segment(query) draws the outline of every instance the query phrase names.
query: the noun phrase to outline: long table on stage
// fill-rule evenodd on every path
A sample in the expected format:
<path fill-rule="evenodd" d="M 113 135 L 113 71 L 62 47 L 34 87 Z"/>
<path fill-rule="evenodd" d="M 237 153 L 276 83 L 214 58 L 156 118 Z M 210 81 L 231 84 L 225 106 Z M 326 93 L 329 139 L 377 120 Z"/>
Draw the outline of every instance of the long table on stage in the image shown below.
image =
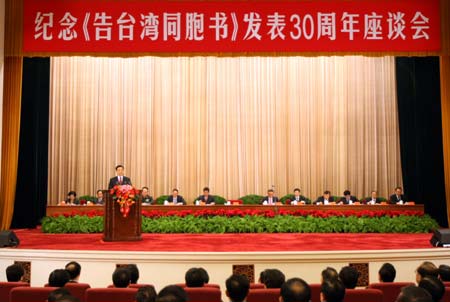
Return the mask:
<path fill-rule="evenodd" d="M 280 210 L 312 210 L 335 211 L 401 211 L 416 211 L 424 213 L 424 204 L 406 205 L 382 205 L 378 204 L 376 205 L 295 205 L 227 205 L 197 206 L 193 205 L 175 206 L 154 205 L 150 206 L 142 206 L 142 211 L 149 211 L 153 210 L 162 211 L 180 211 L 184 210 L 199 211 L 207 209 L 220 209 L 261 210 L 272 210 L 276 213 Z M 50 216 L 67 213 L 83 213 L 93 211 L 104 211 L 104 206 L 95 206 L 47 206 L 46 215 Z"/>

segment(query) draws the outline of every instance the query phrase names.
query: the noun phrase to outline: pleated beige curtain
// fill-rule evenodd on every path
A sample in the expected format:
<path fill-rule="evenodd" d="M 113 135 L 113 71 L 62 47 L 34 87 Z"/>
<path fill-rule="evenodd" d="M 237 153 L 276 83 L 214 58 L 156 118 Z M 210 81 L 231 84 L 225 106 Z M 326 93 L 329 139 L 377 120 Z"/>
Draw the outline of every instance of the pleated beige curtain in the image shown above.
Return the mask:
<path fill-rule="evenodd" d="M 171 193 L 171 189 L 177 187 L 190 203 L 200 192 L 203 186 L 209 186 L 213 193 L 232 199 L 251 193 L 264 194 L 268 188 L 274 187 L 280 197 L 299 186 L 305 195 L 315 199 L 326 188 L 339 195 L 347 188 L 360 197 L 368 195 L 372 189 L 379 189 L 380 195 L 387 196 L 392 188 L 402 183 L 401 175 L 394 66 L 394 57 L 347 57 L 170 57 L 111 58 L 67 57 L 51 58 L 51 79 L 49 165 L 49 205 L 63 199 L 69 190 L 76 190 L 79 194 L 93 194 L 98 189 L 106 188 L 109 177 L 114 176 L 114 166 L 120 163 L 125 165 L 126 173 L 137 187 L 149 186 L 153 196 Z"/>

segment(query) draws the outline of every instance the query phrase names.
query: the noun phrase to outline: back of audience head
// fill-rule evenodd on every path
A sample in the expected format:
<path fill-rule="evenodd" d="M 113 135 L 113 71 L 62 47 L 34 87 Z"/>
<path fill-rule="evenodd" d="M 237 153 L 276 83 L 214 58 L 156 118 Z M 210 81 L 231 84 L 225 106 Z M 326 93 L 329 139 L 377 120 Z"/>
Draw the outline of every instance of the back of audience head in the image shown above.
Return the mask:
<path fill-rule="evenodd" d="M 153 286 L 144 286 L 139 288 L 136 294 L 135 300 L 137 301 L 135 302 L 155 302 L 156 298 L 156 292 Z"/>
<path fill-rule="evenodd" d="M 438 269 L 439 273 L 439 278 L 444 282 L 450 282 L 450 266 L 446 265 L 440 265 Z"/>
<path fill-rule="evenodd" d="M 60 298 L 64 296 L 70 296 L 71 294 L 68 289 L 64 287 L 59 287 L 61 288 L 58 288 L 49 293 L 47 300 L 49 302 L 55 302 Z"/>
<path fill-rule="evenodd" d="M 69 295 L 64 295 L 66 296 L 63 296 L 57 299 L 56 302 L 79 302 L 79 299 L 73 296 Z"/>
<path fill-rule="evenodd" d="M 208 272 L 202 267 L 197 268 L 199 269 L 202 275 L 204 283 L 207 284 L 209 283 L 209 278 L 210 280 Z"/>
<path fill-rule="evenodd" d="M 416 270 L 416 282 L 419 283 L 422 278 L 428 276 L 438 277 L 439 273 L 438 269 L 432 262 L 426 261 L 425 260 Z"/>
<path fill-rule="evenodd" d="M 394 282 L 396 275 L 396 271 L 393 265 L 389 263 L 384 263 L 381 267 L 378 272 L 380 282 Z"/>
<path fill-rule="evenodd" d="M 311 291 L 310 287 L 303 279 L 297 278 L 291 278 L 282 284 L 280 291 L 280 298 L 281 296 L 280 302 L 310 302 L 311 298 Z"/>
<path fill-rule="evenodd" d="M 118 267 L 113 273 L 112 277 L 114 286 L 117 288 L 125 288 L 129 286 L 130 282 L 130 273 L 127 267 Z"/>
<path fill-rule="evenodd" d="M 188 298 L 187 294 L 184 289 L 178 286 L 174 285 L 170 285 L 165 287 L 158 293 L 156 300 L 156 302 L 185 302 L 189 299 Z"/>
<path fill-rule="evenodd" d="M 200 269 L 196 268 L 190 268 L 185 274 L 185 283 L 187 287 L 203 287 L 205 282 L 204 281 L 204 275 Z"/>
<path fill-rule="evenodd" d="M 406 286 L 401 289 L 401 291 L 396 300 L 396 302 L 433 302 L 432 298 L 429 292 L 422 288 L 412 285 L 408 286 Z"/>
<path fill-rule="evenodd" d="M 350 289 L 354 289 L 357 285 L 359 274 L 359 272 L 353 267 L 349 266 L 345 266 L 340 270 L 339 274 L 339 278 L 345 287 L 345 288 Z"/>
<path fill-rule="evenodd" d="M 65 268 L 68 272 L 70 277 L 70 281 L 78 281 L 80 276 L 81 270 L 81 265 L 78 263 L 74 261 L 73 261 L 66 264 Z"/>
<path fill-rule="evenodd" d="M 226 294 L 230 299 L 233 302 L 241 302 L 245 300 L 248 294 L 250 286 L 250 283 L 247 277 L 243 275 L 239 275 L 233 274 L 226 281 Z"/>
<path fill-rule="evenodd" d="M 139 270 L 136 264 L 130 264 L 125 268 L 127 268 L 130 274 L 130 283 L 133 284 L 137 284 L 139 277 Z"/>
<path fill-rule="evenodd" d="M 6 273 L 7 281 L 10 282 L 20 282 L 22 279 L 24 274 L 24 270 L 22 266 L 19 264 L 12 264 L 6 268 Z"/>
<path fill-rule="evenodd" d="M 339 277 L 338 273 L 335 268 L 330 267 L 326 267 L 321 273 L 321 282 L 327 281 L 330 280 L 337 280 Z"/>
<path fill-rule="evenodd" d="M 320 298 L 321 302 L 342 302 L 344 299 L 346 290 L 344 284 L 338 279 L 333 279 L 331 280 L 327 280 L 322 283 L 321 287 Z"/>
<path fill-rule="evenodd" d="M 285 276 L 280 270 L 276 269 L 265 269 L 260 275 L 260 282 L 264 284 L 266 288 L 281 288 L 281 287 L 285 281 Z"/>
<path fill-rule="evenodd" d="M 63 287 L 67 283 L 70 281 L 70 276 L 68 272 L 64 269 L 56 269 L 49 275 L 48 284 L 51 287 Z"/>
<path fill-rule="evenodd" d="M 427 276 L 421 279 L 418 285 L 420 287 L 428 291 L 430 294 L 434 302 L 438 302 L 441 300 L 445 293 L 445 287 L 441 280 L 440 281 L 437 277 Z"/>

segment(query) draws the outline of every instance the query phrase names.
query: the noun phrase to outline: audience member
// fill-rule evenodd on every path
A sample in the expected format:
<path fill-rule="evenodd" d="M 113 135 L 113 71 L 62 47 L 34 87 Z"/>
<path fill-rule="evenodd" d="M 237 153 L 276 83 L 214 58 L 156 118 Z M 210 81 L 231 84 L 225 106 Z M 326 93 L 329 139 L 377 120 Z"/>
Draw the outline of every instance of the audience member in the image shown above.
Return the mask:
<path fill-rule="evenodd" d="M 55 302 L 59 299 L 64 296 L 70 296 L 71 294 L 68 289 L 64 287 L 59 287 L 61 288 L 56 289 L 51 292 L 50 293 L 47 299 L 47 302 Z"/>
<path fill-rule="evenodd" d="M 336 280 L 339 278 L 338 273 L 335 269 L 331 267 L 328 267 L 322 271 L 321 274 L 321 283 L 326 282 L 324 281 L 329 281 Z"/>
<path fill-rule="evenodd" d="M 130 274 L 130 283 L 133 284 L 137 284 L 139 277 L 139 270 L 136 264 L 130 264 L 125 268 L 127 268 Z"/>
<path fill-rule="evenodd" d="M 328 280 L 322 283 L 321 288 L 320 297 L 320 301 L 323 302 L 341 302 L 344 300 L 345 294 L 345 290 L 346 290 L 344 285 L 341 281 L 337 279 L 332 279 L 334 280 Z"/>
<path fill-rule="evenodd" d="M 260 273 L 260 282 L 264 284 L 266 288 L 281 288 L 281 287 L 285 281 L 285 276 L 280 270 L 276 269 L 267 269 Z"/>
<path fill-rule="evenodd" d="M 396 300 L 396 302 L 433 302 L 431 295 L 425 289 L 412 285 L 408 286 L 406 286 L 402 288 L 400 293 Z"/>
<path fill-rule="evenodd" d="M 156 292 L 153 286 L 144 286 L 139 288 L 136 294 L 135 300 L 137 301 L 135 302 L 155 302 L 156 298 Z"/>
<path fill-rule="evenodd" d="M 229 277 L 226 281 L 226 294 L 228 298 L 229 296 L 230 302 L 241 302 L 245 301 L 249 291 L 250 285 L 249 281 L 247 277 L 243 275 L 236 275 L 234 274 Z"/>
<path fill-rule="evenodd" d="M 64 269 L 56 269 L 49 275 L 48 284 L 51 287 L 63 287 L 64 285 L 70 281 L 70 276 L 68 271 Z"/>
<path fill-rule="evenodd" d="M 440 265 L 438 269 L 439 275 L 440 280 L 444 282 L 450 282 L 450 266 L 446 265 Z"/>
<path fill-rule="evenodd" d="M 347 290 L 348 289 L 354 289 L 357 285 L 359 274 L 359 272 L 353 267 L 349 266 L 345 266 L 340 270 L 339 274 L 339 278 Z"/>
<path fill-rule="evenodd" d="M 61 297 L 56 300 L 56 302 L 79 302 L 79 299 L 73 296 L 69 295 L 65 295 Z"/>
<path fill-rule="evenodd" d="M 381 267 L 378 272 L 379 278 L 379 282 L 394 282 L 396 275 L 396 271 L 393 265 L 389 263 L 384 263 Z"/>
<path fill-rule="evenodd" d="M 284 283 L 281 287 L 280 294 L 280 302 L 310 302 L 311 298 L 311 290 L 309 285 L 303 280 L 299 278 L 291 278 Z"/>
<path fill-rule="evenodd" d="M 425 260 L 416 270 L 416 280 L 417 284 L 419 283 L 422 278 L 427 276 L 438 277 L 439 273 L 438 269 L 432 262 L 426 261 Z"/>
<path fill-rule="evenodd" d="M 6 268 L 6 273 L 7 281 L 10 282 L 21 282 L 24 275 L 24 271 L 23 267 L 19 264 L 12 264 Z"/>
<path fill-rule="evenodd" d="M 129 286 L 130 282 L 130 272 L 128 268 L 126 267 L 118 267 L 114 272 L 112 276 L 113 283 L 116 288 L 126 288 Z"/>
<path fill-rule="evenodd" d="M 69 274 L 70 278 L 69 282 L 73 283 L 77 283 L 79 281 L 81 270 L 81 265 L 78 263 L 74 261 L 67 263 L 65 267 L 66 270 Z"/>
<path fill-rule="evenodd" d="M 428 291 L 430 294 L 434 302 L 438 302 L 441 300 L 445 293 L 445 287 L 441 280 L 440 281 L 437 277 L 427 276 L 421 279 L 418 285 L 420 287 Z"/>
<path fill-rule="evenodd" d="M 204 276 L 201 270 L 197 268 L 190 268 L 185 274 L 185 283 L 187 287 L 203 287 L 205 282 L 204 281 Z"/>
<path fill-rule="evenodd" d="M 187 294 L 184 289 L 178 286 L 174 285 L 170 285 L 165 287 L 158 293 L 156 300 L 156 302 L 187 302 L 188 298 Z"/>
<path fill-rule="evenodd" d="M 202 275 L 203 280 L 205 284 L 208 284 L 209 282 L 210 277 L 209 276 L 208 272 L 202 267 L 197 268 L 199 269 Z"/>

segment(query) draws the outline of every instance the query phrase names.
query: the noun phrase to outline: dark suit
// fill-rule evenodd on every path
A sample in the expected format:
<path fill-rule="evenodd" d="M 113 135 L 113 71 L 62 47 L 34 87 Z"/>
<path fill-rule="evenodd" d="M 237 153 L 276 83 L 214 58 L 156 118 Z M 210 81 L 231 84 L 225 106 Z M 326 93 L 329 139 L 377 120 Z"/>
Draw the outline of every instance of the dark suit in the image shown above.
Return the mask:
<path fill-rule="evenodd" d="M 152 205 L 153 204 L 153 200 L 152 196 L 148 195 L 144 197 L 142 197 L 142 204 L 148 205 Z"/>
<path fill-rule="evenodd" d="M 389 199 L 390 204 L 395 204 L 401 200 L 403 201 L 403 203 L 407 202 L 407 199 L 405 195 L 401 194 L 398 198 L 396 194 L 394 194 L 390 196 L 390 201 Z"/>
<path fill-rule="evenodd" d="M 132 185 L 130 178 L 126 177 L 127 176 L 122 176 L 122 183 L 119 182 L 119 180 L 118 176 L 116 176 L 110 179 L 108 188 L 109 190 L 113 188 L 114 186 L 119 185 Z"/>
<path fill-rule="evenodd" d="M 206 204 L 210 204 L 215 203 L 215 200 L 213 196 L 212 195 L 208 195 L 206 199 L 205 197 L 207 196 L 203 195 L 199 195 L 201 196 L 198 196 L 196 200 L 200 201 L 201 202 L 205 202 Z"/>
<path fill-rule="evenodd" d="M 315 204 L 320 204 L 320 203 L 324 204 L 324 198 L 325 197 L 321 196 L 315 201 Z M 329 197 L 328 202 L 334 202 L 334 199 L 331 195 L 330 198 Z"/>
<path fill-rule="evenodd" d="M 78 199 L 76 198 L 72 201 L 74 202 L 69 201 L 71 200 L 67 198 L 65 201 L 66 205 L 80 205 L 80 203 Z"/>
<path fill-rule="evenodd" d="M 305 196 L 301 195 L 300 195 L 298 199 L 298 201 L 295 196 L 292 197 L 291 202 L 291 204 L 294 200 L 295 201 L 299 202 L 303 200 L 306 203 L 304 204 L 309 204 L 312 202 L 308 200 Z"/>
<path fill-rule="evenodd" d="M 371 199 L 373 198 L 369 197 L 363 200 L 364 204 L 368 204 L 373 200 Z M 382 200 L 380 198 L 376 198 L 375 201 L 376 205 L 377 204 L 381 203 Z"/>
<path fill-rule="evenodd" d="M 269 206 L 269 196 L 267 196 L 263 198 L 261 202 L 261 204 L 264 204 L 266 202 Z M 278 197 L 274 196 L 272 198 L 272 203 L 275 204 L 278 202 L 279 202 Z"/>
<path fill-rule="evenodd" d="M 103 205 L 105 201 L 103 198 L 101 200 L 97 198 L 94 200 L 94 204 L 99 205 Z"/>
<path fill-rule="evenodd" d="M 350 196 L 350 198 L 348 201 L 345 196 L 343 197 L 338 201 L 341 202 L 344 204 L 350 204 L 350 199 L 352 202 L 353 203 L 357 201 L 357 198 L 354 196 Z"/>
<path fill-rule="evenodd" d="M 184 205 L 186 205 L 186 203 L 183 197 L 179 195 L 177 195 L 177 204 L 182 203 Z M 165 200 L 168 201 L 169 203 L 173 203 L 173 196 L 171 195 Z"/>

